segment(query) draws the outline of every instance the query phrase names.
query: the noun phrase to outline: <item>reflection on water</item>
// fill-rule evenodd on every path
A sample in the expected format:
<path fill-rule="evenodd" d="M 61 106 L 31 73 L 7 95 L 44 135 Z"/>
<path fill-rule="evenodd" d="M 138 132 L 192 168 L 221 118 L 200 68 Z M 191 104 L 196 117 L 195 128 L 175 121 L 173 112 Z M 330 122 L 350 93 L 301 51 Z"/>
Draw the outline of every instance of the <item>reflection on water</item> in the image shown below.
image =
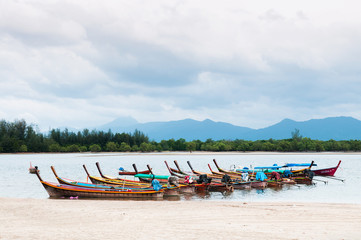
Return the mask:
<path fill-rule="evenodd" d="M 264 189 L 256 189 L 257 194 L 264 194 L 265 190 L 264 192 Z"/>
<path fill-rule="evenodd" d="M 357 154 L 274 154 L 267 155 L 263 154 L 189 154 L 185 153 L 181 154 L 162 153 L 154 154 L 132 154 L 118 153 L 100 154 L 81 153 L 77 154 L 0 154 L 0 166 L 1 170 L 0 179 L 0 197 L 29 198 L 48 198 L 48 194 L 42 186 L 36 176 L 28 173 L 29 163 L 40 168 L 42 178 L 46 181 L 57 182 L 49 167 L 55 166 L 60 177 L 86 182 L 87 178 L 82 165 L 86 164 L 91 175 L 100 176 L 95 166 L 95 162 L 100 162 L 104 174 L 117 177 L 119 166 L 131 171 L 134 162 L 140 170 L 145 170 L 147 163 L 151 166 L 155 174 L 166 175 L 168 171 L 164 164 L 165 159 L 170 163 L 177 160 L 181 168 L 186 171 L 190 170 L 186 162 L 190 161 L 194 169 L 205 172 L 209 171 L 207 164 L 212 164 L 212 159 L 216 158 L 221 168 L 228 169 L 232 165 L 250 166 L 271 165 L 275 163 L 281 165 L 288 162 L 301 163 L 315 161 L 320 168 L 333 167 L 342 159 L 341 167 L 336 171 L 336 176 L 347 180 L 343 182 L 328 178 L 316 177 L 313 185 L 285 185 L 281 188 L 275 188 L 240 190 L 228 193 L 212 192 L 200 192 L 194 195 L 183 194 L 179 197 L 166 199 L 170 201 L 176 200 L 209 201 L 217 200 L 226 201 L 268 201 L 273 202 L 277 201 L 298 202 L 329 202 L 352 203 L 361 203 L 361 195 L 358 185 L 361 181 L 361 177 L 358 172 L 361 167 L 361 156 Z M 129 200 L 143 201 L 143 199 L 124 199 Z M 133 180 L 134 177 L 127 177 Z M 123 199 L 114 199 L 118 201 Z"/>

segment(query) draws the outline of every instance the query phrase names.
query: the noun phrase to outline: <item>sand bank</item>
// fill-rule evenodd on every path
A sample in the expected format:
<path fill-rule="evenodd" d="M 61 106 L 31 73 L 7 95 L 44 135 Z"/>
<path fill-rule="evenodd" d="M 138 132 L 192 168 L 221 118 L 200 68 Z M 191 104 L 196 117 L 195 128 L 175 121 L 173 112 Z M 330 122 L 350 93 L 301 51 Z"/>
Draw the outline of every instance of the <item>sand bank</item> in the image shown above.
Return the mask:
<path fill-rule="evenodd" d="M 337 239 L 361 239 L 361 205 L 355 204 L 296 203 L 251 203 L 220 201 L 125 201 L 99 200 L 82 200 L 14 199 L 0 198 L 0 239 L 98 239 L 255 239 Z"/>

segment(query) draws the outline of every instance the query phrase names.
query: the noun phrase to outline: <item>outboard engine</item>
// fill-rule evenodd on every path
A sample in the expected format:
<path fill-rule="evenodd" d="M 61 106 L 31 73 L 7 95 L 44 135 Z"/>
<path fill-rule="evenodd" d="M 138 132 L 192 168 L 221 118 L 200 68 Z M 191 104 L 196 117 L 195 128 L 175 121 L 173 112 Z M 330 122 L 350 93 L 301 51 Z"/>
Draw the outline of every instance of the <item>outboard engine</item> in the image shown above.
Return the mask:
<path fill-rule="evenodd" d="M 224 174 L 221 180 L 221 182 L 225 183 L 226 184 L 230 183 L 231 181 L 231 177 L 229 175 L 225 174 L 225 176 Z"/>
<path fill-rule="evenodd" d="M 305 176 L 310 178 L 312 180 L 314 176 L 315 175 L 313 171 L 309 169 L 308 169 L 304 170 L 304 172 Z"/>
<path fill-rule="evenodd" d="M 197 180 L 198 185 L 199 184 L 206 183 L 206 184 L 211 183 L 212 178 L 208 178 L 206 174 L 202 174 L 202 176 L 201 174 Z"/>
<path fill-rule="evenodd" d="M 167 187 L 171 187 L 172 185 L 178 187 L 179 185 L 179 181 L 178 177 L 174 176 L 171 176 L 168 178 Z"/>

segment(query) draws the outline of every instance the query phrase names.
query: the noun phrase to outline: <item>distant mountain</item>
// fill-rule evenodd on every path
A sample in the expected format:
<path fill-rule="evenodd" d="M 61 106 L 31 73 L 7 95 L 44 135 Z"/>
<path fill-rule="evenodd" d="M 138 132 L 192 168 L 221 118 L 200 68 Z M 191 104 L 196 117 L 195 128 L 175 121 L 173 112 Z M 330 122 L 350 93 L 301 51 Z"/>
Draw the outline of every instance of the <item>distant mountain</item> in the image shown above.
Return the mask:
<path fill-rule="evenodd" d="M 303 137 L 308 137 L 312 139 L 325 140 L 333 139 L 338 140 L 361 139 L 361 121 L 350 117 L 333 117 L 322 119 L 316 119 L 300 122 L 294 121 L 290 119 L 286 119 L 276 124 L 266 128 L 258 129 L 237 126 L 223 122 L 217 122 L 207 119 L 203 121 L 199 121 L 191 119 L 186 119 L 177 121 L 138 123 L 135 119 L 130 118 L 121 118 L 99 127 L 96 129 L 106 131 L 110 129 L 114 132 L 125 132 L 132 133 L 137 129 L 148 135 L 150 139 L 157 141 L 163 140 L 184 138 L 189 141 L 198 139 L 204 141 L 210 138 L 214 140 L 218 140 L 225 139 L 229 140 L 240 139 L 248 140 L 277 139 L 286 139 L 291 138 L 291 133 L 297 128 Z"/>
<path fill-rule="evenodd" d="M 208 119 L 202 121 L 198 121 L 191 119 L 184 119 L 184 120 L 164 122 L 157 122 L 139 123 L 127 126 L 113 125 L 109 123 L 96 129 L 102 130 L 106 130 L 110 129 L 114 132 L 128 132 L 133 133 L 135 129 L 136 129 L 148 135 L 150 139 L 157 141 L 166 139 L 167 140 L 172 138 L 176 139 L 183 138 L 187 140 L 195 140 L 193 139 L 205 140 L 210 138 L 215 139 L 236 139 L 239 134 L 240 136 L 253 129 L 250 128 L 235 126 L 231 124 L 222 122 L 215 122 Z M 104 128 L 105 125 L 108 128 Z"/>
<path fill-rule="evenodd" d="M 307 121 L 297 122 L 289 119 L 285 119 L 279 123 L 266 128 L 256 130 L 250 135 L 246 137 L 253 140 L 258 139 L 267 139 L 271 138 L 276 139 L 281 139 L 290 138 L 292 133 L 295 129 L 299 129 L 300 133 L 303 137 L 307 137 L 316 140 L 328 140 L 332 139 L 336 140 L 340 140 L 361 139 L 361 121 L 351 117 L 328 117 L 330 118 L 318 119 L 312 119 Z"/>
<path fill-rule="evenodd" d="M 124 132 L 124 128 L 125 129 L 131 126 L 136 126 L 138 123 L 134 118 L 130 117 L 120 117 L 106 124 L 97 127 L 98 130 L 108 131 L 109 129 L 113 132 Z"/>

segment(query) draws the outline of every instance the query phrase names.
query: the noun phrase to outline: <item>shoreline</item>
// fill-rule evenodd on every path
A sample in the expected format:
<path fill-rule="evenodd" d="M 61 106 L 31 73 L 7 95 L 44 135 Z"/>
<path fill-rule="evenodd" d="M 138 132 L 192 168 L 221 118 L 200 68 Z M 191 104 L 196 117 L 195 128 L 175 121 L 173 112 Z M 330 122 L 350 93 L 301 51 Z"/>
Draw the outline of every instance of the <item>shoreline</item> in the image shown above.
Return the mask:
<path fill-rule="evenodd" d="M 258 239 L 265 236 L 269 239 L 282 239 L 286 240 L 297 239 L 358 239 L 361 234 L 361 204 L 315 203 L 281 202 L 252 202 L 196 201 L 133 201 L 111 200 L 74 200 L 52 199 L 30 199 L 0 198 L 1 219 L 0 232 L 0 239 L 54 239 L 58 238 L 75 239 L 114 239 L 118 238 L 135 239 L 193 239 L 197 238 L 220 239 L 245 239 Z"/>
<path fill-rule="evenodd" d="M 173 152 L 169 151 L 164 151 L 162 152 L 43 152 L 35 153 L 37 152 L 7 153 L 0 153 L 0 155 L 20 155 L 53 154 L 60 154 L 58 155 L 67 154 L 82 154 L 105 155 L 361 155 L 361 151 L 359 152 L 275 152 L 253 151 L 242 152 L 232 151 L 219 152 L 199 151 L 190 152 L 185 150 L 184 152 L 178 151 Z"/>

